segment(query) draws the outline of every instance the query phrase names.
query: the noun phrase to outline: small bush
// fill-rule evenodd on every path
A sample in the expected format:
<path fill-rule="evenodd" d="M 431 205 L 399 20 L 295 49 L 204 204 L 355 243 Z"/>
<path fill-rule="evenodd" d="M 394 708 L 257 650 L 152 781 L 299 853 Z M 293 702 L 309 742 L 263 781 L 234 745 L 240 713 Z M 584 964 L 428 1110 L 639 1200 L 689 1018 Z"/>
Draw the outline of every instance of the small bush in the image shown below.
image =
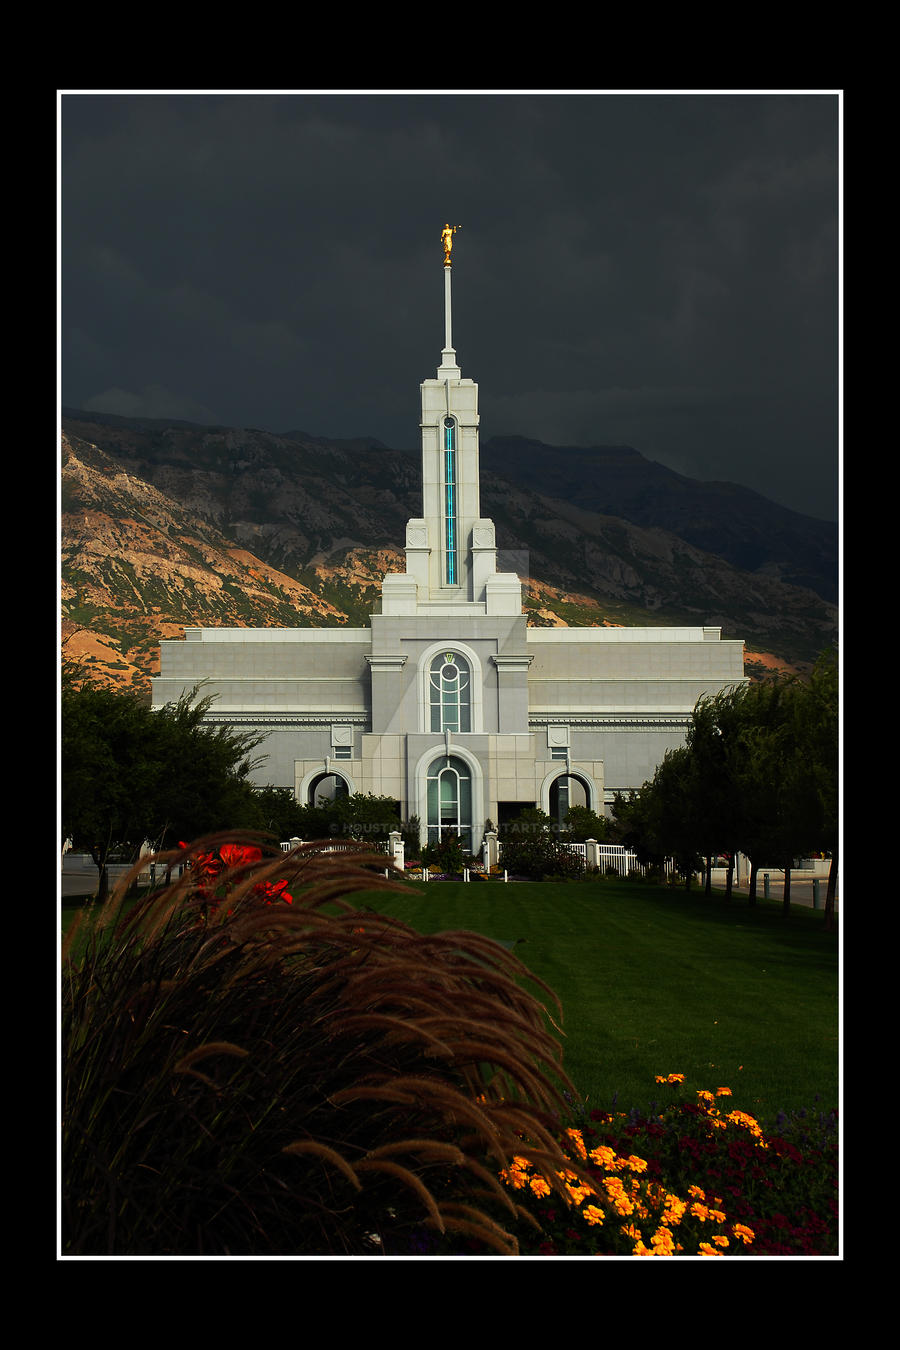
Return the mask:
<path fill-rule="evenodd" d="M 459 876 L 471 860 L 464 853 L 461 842 L 455 834 L 446 834 L 435 844 L 426 846 L 422 851 L 422 862 L 437 873 L 452 876 Z"/>
<path fill-rule="evenodd" d="M 414 1234 L 457 1235 L 478 1252 L 517 1253 L 519 1226 L 530 1218 L 497 1178 L 523 1146 L 552 1186 L 564 1159 L 554 1129 L 568 1084 L 542 1002 L 522 982 L 547 990 L 503 947 L 468 932 L 423 937 L 396 920 L 354 908 L 345 897 L 361 890 L 402 889 L 378 875 L 384 859 L 375 853 L 325 856 L 312 845 L 269 859 L 243 841 L 216 839 L 160 860 L 172 865 L 193 859 L 183 877 L 118 917 L 130 876 L 92 922 L 70 932 L 63 958 L 62 1234 L 64 1255 L 269 1255 L 410 1253 Z"/>

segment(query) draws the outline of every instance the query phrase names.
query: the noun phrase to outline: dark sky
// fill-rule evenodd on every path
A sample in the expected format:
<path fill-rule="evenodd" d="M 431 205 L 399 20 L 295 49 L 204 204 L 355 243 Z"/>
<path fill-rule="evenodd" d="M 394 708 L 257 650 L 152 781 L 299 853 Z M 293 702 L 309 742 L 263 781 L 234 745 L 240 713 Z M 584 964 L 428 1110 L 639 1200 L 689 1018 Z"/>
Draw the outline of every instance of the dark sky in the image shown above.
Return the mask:
<path fill-rule="evenodd" d="M 61 93 L 61 400 L 84 409 L 341 437 L 373 436 L 397 449 L 418 446 L 419 381 L 434 376 L 443 344 L 442 225 L 460 223 L 453 252 L 453 340 L 463 375 L 479 382 L 482 438 L 517 433 L 557 445 L 625 444 L 692 478 L 735 481 L 808 515 L 836 519 L 838 491 L 840 100 L 839 93 L 218 93 Z"/>

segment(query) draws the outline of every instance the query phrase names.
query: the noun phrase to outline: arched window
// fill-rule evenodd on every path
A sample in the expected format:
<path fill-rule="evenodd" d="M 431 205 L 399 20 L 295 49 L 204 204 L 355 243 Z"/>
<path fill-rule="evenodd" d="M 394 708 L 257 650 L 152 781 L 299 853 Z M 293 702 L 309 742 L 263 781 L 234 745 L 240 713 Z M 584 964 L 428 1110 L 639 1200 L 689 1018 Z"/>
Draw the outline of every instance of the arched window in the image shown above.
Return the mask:
<path fill-rule="evenodd" d="M 590 792 L 587 784 L 583 779 L 574 775 L 562 774 L 555 779 L 550 788 L 548 813 L 556 826 L 560 829 L 564 828 L 569 809 L 573 806 L 590 806 Z"/>
<path fill-rule="evenodd" d="M 455 834 L 460 840 L 465 851 L 471 852 L 472 842 L 472 782 L 470 769 L 460 757 L 441 755 L 432 762 L 427 772 L 427 835 L 429 844 L 435 844 L 448 834 Z"/>
<path fill-rule="evenodd" d="M 447 730 L 464 733 L 471 731 L 471 673 L 469 664 L 462 656 L 452 651 L 437 653 L 431 662 L 429 676 L 430 730 L 439 733 Z"/>
<path fill-rule="evenodd" d="M 310 781 L 307 791 L 307 805 L 314 807 L 328 806 L 332 802 L 340 798 L 348 796 L 350 791 L 347 781 L 341 774 L 323 772 Z"/>

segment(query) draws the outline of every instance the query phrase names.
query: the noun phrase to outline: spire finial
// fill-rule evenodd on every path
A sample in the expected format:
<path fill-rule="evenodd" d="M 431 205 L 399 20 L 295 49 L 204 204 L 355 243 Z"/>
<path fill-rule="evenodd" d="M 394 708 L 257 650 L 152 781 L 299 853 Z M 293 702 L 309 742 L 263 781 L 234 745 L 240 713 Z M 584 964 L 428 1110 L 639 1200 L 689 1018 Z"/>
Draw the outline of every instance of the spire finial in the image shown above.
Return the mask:
<path fill-rule="evenodd" d="M 451 226 L 445 224 L 441 236 L 444 252 L 444 266 L 448 268 L 451 266 L 451 253 L 453 242 L 453 234 L 462 227 L 459 225 Z"/>

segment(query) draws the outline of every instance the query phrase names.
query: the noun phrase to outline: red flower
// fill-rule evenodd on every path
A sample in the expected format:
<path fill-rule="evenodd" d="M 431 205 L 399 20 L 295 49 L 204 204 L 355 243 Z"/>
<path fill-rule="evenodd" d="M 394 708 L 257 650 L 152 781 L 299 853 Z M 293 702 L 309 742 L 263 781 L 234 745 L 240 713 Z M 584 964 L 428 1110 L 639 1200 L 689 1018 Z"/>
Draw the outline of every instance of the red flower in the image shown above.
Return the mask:
<path fill-rule="evenodd" d="M 287 883 L 284 879 L 274 882 L 263 882 L 254 888 L 254 894 L 260 896 L 266 904 L 274 904 L 280 901 L 292 905 L 292 897 L 287 891 Z"/>
<path fill-rule="evenodd" d="M 262 852 L 260 848 L 252 846 L 224 844 L 220 847 L 219 852 L 222 859 L 227 867 L 237 867 L 262 860 Z"/>

